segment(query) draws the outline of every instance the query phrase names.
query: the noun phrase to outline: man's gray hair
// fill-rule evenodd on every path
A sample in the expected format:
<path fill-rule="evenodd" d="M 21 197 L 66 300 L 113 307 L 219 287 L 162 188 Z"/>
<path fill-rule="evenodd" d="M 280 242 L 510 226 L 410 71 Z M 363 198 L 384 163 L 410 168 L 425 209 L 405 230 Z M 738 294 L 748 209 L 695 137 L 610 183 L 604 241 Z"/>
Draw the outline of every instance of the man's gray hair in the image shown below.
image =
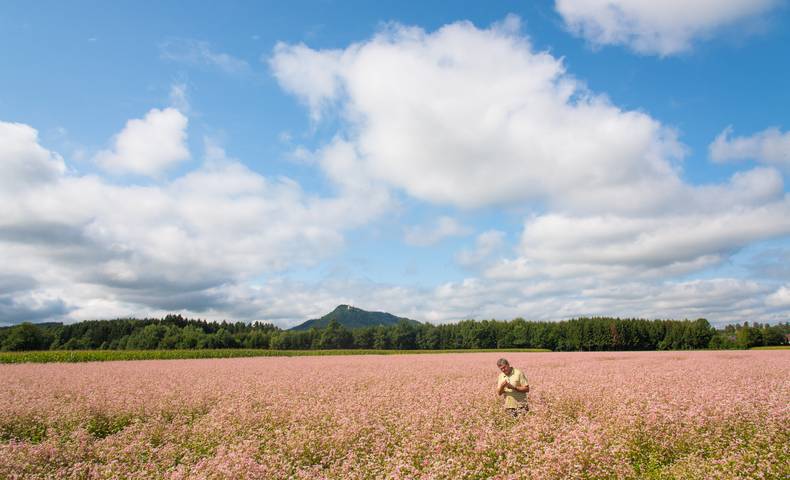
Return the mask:
<path fill-rule="evenodd" d="M 500 358 L 497 362 L 497 365 L 501 367 L 502 366 L 509 366 L 509 364 L 508 360 L 504 358 Z"/>

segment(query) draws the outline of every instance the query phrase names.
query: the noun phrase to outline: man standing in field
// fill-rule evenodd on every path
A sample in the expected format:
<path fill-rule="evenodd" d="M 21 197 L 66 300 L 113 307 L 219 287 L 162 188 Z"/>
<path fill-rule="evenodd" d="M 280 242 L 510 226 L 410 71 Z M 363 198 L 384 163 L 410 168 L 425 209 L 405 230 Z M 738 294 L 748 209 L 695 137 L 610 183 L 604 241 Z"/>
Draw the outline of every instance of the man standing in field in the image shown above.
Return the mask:
<path fill-rule="evenodd" d="M 515 417 L 528 411 L 527 394 L 529 387 L 527 379 L 523 372 L 519 369 L 512 367 L 506 359 L 501 358 L 497 361 L 497 365 L 501 372 L 499 375 L 497 385 L 497 395 L 505 395 L 505 408 L 508 413 Z"/>

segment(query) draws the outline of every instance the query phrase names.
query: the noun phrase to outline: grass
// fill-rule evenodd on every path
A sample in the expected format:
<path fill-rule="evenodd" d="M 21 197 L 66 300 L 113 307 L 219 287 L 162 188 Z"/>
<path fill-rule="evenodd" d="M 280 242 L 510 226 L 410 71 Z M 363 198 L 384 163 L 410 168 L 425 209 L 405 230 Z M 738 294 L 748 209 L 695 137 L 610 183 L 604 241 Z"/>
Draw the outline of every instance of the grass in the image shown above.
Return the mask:
<path fill-rule="evenodd" d="M 217 358 L 293 356 L 348 355 L 386 355 L 409 354 L 452 353 L 507 352 L 550 352 L 546 349 L 475 349 L 453 350 L 383 350 L 361 349 L 333 350 L 279 350 L 257 349 L 197 349 L 193 350 L 64 350 L 42 351 L 8 352 L 0 352 L 0 363 L 24 363 L 77 362 L 135 360 L 190 359 Z"/>
<path fill-rule="evenodd" d="M 769 346 L 753 347 L 749 350 L 790 350 L 790 345 L 781 345 L 777 346 Z"/>

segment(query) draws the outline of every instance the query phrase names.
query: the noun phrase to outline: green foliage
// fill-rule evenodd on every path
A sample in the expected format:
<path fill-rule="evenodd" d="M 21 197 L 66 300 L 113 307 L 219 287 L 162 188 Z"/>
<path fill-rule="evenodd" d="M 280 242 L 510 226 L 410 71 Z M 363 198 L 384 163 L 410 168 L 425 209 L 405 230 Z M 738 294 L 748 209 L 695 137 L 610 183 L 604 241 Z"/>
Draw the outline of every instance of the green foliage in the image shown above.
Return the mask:
<path fill-rule="evenodd" d="M 401 350 L 412 349 L 416 348 L 417 329 L 414 324 L 401 319 L 391 330 L 391 343 L 393 348 Z"/>
<path fill-rule="evenodd" d="M 131 423 L 132 419 L 130 415 L 116 415 L 114 416 L 102 413 L 97 413 L 89 418 L 85 427 L 88 432 L 95 438 L 104 438 L 108 436 L 119 432 Z"/>
<path fill-rule="evenodd" d="M 303 350 L 320 349 L 428 350 L 525 348 L 564 351 L 661 350 L 749 348 L 787 344 L 786 336 L 790 331 L 790 323 L 772 325 L 748 324 L 728 326 L 721 330 L 715 330 L 706 319 L 686 320 L 656 320 L 611 318 L 607 317 L 578 318 L 555 322 L 535 322 L 517 318 L 511 321 L 487 320 L 465 320 L 455 324 L 434 325 L 419 323 L 402 319 L 395 324 L 350 328 L 333 317 L 323 329 L 284 330 L 267 323 L 220 323 L 186 319 L 178 315 L 169 315 L 162 319 L 124 319 L 82 322 L 69 325 L 55 324 L 24 324 L 0 329 L 0 351 L 62 350 L 72 351 L 85 350 L 160 350 L 165 351 L 231 349 Z"/>
<path fill-rule="evenodd" d="M 0 350 L 5 351 L 14 351 L 35 350 L 48 349 L 53 340 L 53 336 L 48 332 L 30 323 L 23 323 L 7 330 L 3 336 L 0 346 Z"/>
<path fill-rule="evenodd" d="M 709 348 L 718 350 L 727 349 L 733 349 L 737 348 L 734 337 L 724 332 L 717 332 L 712 338 L 709 344 Z"/>
<path fill-rule="evenodd" d="M 5 442 L 10 440 L 25 441 L 33 443 L 39 443 L 46 437 L 47 429 L 46 425 L 41 419 L 31 416 L 25 416 L 23 417 L 14 417 L 5 419 L 0 421 L 0 441 Z"/>
<path fill-rule="evenodd" d="M 319 349 L 345 349 L 353 347 L 353 334 L 336 320 L 332 319 L 329 323 L 326 328 L 322 329 L 320 333 L 316 337 L 317 340 L 313 346 Z"/>
<path fill-rule="evenodd" d="M 736 334 L 736 343 L 739 348 L 749 348 L 759 346 L 763 346 L 763 337 L 759 329 L 746 326 L 746 327 L 739 329 Z"/>
<path fill-rule="evenodd" d="M 239 349 L 193 349 L 191 350 L 90 350 L 68 351 L 63 350 L 22 352 L 0 352 L 0 364 L 7 363 L 49 363 L 54 362 L 67 363 L 105 361 L 134 360 L 170 360 L 216 358 L 303 356 L 341 355 L 424 354 L 469 352 L 470 350 L 447 349 L 443 350 L 386 350 L 364 349 L 312 350 Z M 489 349 L 485 350 L 472 350 L 476 352 L 545 352 L 549 350 L 533 349 Z"/>

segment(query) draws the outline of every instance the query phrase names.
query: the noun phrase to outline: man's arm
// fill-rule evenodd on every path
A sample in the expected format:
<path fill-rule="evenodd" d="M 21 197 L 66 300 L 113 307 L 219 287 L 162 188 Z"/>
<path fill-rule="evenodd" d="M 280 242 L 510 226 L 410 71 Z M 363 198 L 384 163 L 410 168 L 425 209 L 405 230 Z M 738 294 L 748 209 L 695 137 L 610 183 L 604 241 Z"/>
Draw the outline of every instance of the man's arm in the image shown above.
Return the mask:
<path fill-rule="evenodd" d="M 519 392 L 526 393 L 530 392 L 529 391 L 529 386 L 527 383 L 526 385 L 520 386 L 514 386 L 510 387 Z"/>
<path fill-rule="evenodd" d="M 524 393 L 528 393 L 529 391 L 529 385 L 526 376 L 525 376 L 522 371 L 519 377 L 517 382 L 516 383 L 520 386 L 516 387 L 513 387 L 516 391 Z"/>
<path fill-rule="evenodd" d="M 510 384 L 506 381 L 501 381 L 498 385 L 496 391 L 497 395 L 501 395 L 504 393 L 504 389 Z"/>

